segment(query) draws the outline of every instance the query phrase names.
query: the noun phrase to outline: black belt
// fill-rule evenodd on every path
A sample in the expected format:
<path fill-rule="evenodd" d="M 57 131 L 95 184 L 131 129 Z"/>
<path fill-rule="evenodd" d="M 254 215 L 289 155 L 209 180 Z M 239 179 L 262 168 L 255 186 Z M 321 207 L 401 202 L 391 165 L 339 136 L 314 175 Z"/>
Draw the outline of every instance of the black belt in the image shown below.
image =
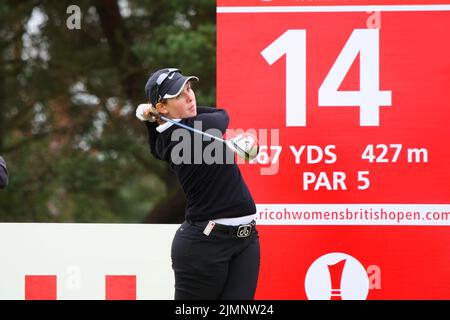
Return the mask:
<path fill-rule="evenodd" d="M 227 225 L 216 223 L 210 233 L 219 233 L 233 235 L 239 238 L 245 238 L 251 235 L 252 231 L 255 230 L 256 224 L 255 219 L 248 224 L 243 224 L 235 226 Z M 209 222 L 210 221 L 201 221 L 195 222 L 189 221 L 190 224 L 201 228 L 205 229 Z"/>

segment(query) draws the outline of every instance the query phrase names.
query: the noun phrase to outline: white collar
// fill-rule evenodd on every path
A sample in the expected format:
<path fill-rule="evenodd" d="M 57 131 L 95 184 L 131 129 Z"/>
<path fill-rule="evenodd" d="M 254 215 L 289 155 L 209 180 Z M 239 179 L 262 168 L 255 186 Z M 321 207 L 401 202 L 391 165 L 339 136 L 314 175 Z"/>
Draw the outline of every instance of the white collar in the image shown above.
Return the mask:
<path fill-rule="evenodd" d="M 169 128 L 174 124 L 170 122 L 166 122 L 163 124 L 158 126 L 156 129 L 159 133 L 161 133 L 168 129 Z M 171 119 L 174 121 L 179 122 L 182 120 L 180 119 Z"/>

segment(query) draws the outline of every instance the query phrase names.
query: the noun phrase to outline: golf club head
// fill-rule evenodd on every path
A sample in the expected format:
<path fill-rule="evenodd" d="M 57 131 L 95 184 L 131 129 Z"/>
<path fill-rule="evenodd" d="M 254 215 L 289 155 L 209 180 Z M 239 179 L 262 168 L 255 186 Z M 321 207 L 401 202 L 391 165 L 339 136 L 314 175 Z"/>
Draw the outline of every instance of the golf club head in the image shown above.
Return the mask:
<path fill-rule="evenodd" d="M 247 160 L 253 160 L 258 154 L 259 150 L 259 146 L 257 138 L 253 135 L 248 133 L 239 134 L 239 135 L 227 141 L 228 146 L 241 158 Z"/>

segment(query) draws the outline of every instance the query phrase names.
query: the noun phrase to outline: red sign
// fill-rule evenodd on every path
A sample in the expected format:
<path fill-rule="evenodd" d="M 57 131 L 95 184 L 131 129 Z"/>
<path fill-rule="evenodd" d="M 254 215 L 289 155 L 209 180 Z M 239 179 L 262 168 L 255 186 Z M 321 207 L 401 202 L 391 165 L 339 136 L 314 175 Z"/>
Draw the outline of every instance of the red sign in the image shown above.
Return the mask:
<path fill-rule="evenodd" d="M 136 275 L 106 275 L 105 278 L 105 300 L 136 300 Z"/>
<path fill-rule="evenodd" d="M 57 277 L 54 275 L 25 275 L 25 300 L 57 300 Z"/>
<path fill-rule="evenodd" d="M 450 248 L 450 173 L 448 139 L 448 123 L 450 119 L 450 41 L 450 6 L 437 1 L 424 5 L 416 1 L 371 1 L 375 6 L 369 6 L 363 1 L 310 1 L 305 3 L 296 1 L 223 1 L 217 3 L 217 61 L 218 77 L 217 105 L 229 111 L 231 119 L 230 128 L 256 131 L 260 141 L 261 153 L 253 163 L 242 165 L 241 169 L 257 203 L 260 224 L 282 224 L 287 226 L 260 226 L 263 254 L 261 275 L 257 294 L 257 298 L 321 298 L 306 287 L 308 272 L 316 259 L 318 271 L 309 271 L 316 275 L 350 257 L 332 258 L 321 267 L 320 257 L 335 253 L 346 254 L 356 259 L 367 272 L 369 291 L 366 297 L 346 295 L 355 298 L 401 299 L 408 298 L 450 298 L 450 281 L 445 276 L 450 266 L 447 252 Z M 346 271 L 351 262 L 343 264 L 342 281 L 347 282 Z M 344 296 L 352 291 L 347 285 Z"/>

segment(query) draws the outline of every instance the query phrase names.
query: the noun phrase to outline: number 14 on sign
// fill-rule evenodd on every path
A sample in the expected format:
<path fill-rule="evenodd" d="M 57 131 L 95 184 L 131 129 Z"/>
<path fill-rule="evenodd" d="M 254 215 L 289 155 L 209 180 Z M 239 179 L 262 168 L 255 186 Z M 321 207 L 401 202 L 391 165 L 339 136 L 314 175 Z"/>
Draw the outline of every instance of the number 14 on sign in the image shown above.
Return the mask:
<path fill-rule="evenodd" d="M 360 106 L 360 126 L 379 126 L 379 106 L 391 106 L 391 91 L 379 91 L 379 29 L 355 29 L 352 33 L 321 85 L 318 94 L 318 105 L 322 107 L 331 106 Z M 288 30 L 261 52 L 261 53 L 270 66 L 286 54 L 286 126 L 306 126 L 306 30 Z M 339 87 L 343 81 L 358 53 L 360 54 L 360 91 L 338 91 Z"/>

